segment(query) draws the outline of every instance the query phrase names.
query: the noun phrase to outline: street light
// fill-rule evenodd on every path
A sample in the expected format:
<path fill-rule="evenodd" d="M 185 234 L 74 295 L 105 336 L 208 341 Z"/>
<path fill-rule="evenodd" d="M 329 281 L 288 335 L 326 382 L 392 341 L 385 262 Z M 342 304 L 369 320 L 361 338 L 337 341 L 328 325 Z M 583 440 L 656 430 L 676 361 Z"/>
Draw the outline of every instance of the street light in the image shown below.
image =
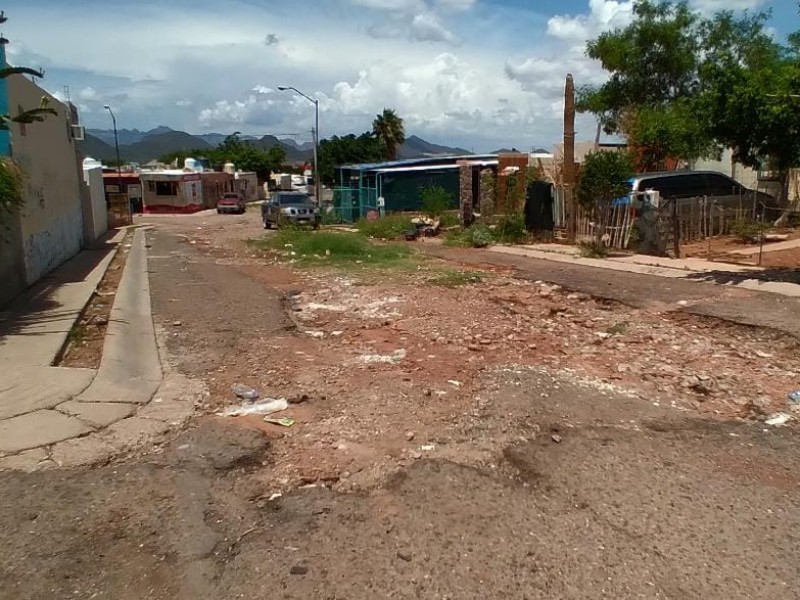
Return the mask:
<path fill-rule="evenodd" d="M 278 90 L 283 91 L 292 90 L 309 101 L 314 104 L 315 108 L 314 150 L 314 154 L 313 158 L 314 162 L 315 193 L 317 203 L 321 205 L 322 201 L 321 194 L 321 181 L 318 166 L 319 129 L 319 101 L 309 96 L 292 86 L 278 86 Z"/>
<path fill-rule="evenodd" d="M 118 178 L 118 183 L 119 193 L 123 192 L 121 169 L 121 163 L 118 139 L 118 133 L 116 119 L 113 111 L 109 105 L 104 105 L 104 109 L 108 110 L 111 116 L 113 125 L 114 133 L 115 144 L 117 164 Z"/>

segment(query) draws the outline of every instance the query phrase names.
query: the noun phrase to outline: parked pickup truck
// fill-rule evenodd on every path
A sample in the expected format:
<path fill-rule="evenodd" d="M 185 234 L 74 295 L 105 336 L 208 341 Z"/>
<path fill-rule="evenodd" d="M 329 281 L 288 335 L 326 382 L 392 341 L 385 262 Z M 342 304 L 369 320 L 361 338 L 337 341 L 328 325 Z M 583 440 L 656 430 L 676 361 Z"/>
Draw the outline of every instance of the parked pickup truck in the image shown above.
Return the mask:
<path fill-rule="evenodd" d="M 285 224 L 310 225 L 316 229 L 321 224 L 321 215 L 319 209 L 306 193 L 277 191 L 268 201 L 262 202 L 262 219 L 265 229 L 277 228 Z"/>

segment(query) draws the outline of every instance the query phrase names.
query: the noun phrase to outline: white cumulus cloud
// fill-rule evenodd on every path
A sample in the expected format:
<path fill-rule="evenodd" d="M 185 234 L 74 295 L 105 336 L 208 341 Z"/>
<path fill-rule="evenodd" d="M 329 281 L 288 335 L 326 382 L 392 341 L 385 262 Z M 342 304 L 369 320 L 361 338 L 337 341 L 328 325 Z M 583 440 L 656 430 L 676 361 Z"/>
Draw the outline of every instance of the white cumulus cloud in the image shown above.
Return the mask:
<path fill-rule="evenodd" d="M 572 16 L 564 15 L 556 15 L 549 19 L 547 25 L 547 35 L 572 43 L 582 43 L 604 31 L 618 27 L 623 27 L 631 22 L 634 1 L 601 0 L 589 0 L 589 13 Z"/>

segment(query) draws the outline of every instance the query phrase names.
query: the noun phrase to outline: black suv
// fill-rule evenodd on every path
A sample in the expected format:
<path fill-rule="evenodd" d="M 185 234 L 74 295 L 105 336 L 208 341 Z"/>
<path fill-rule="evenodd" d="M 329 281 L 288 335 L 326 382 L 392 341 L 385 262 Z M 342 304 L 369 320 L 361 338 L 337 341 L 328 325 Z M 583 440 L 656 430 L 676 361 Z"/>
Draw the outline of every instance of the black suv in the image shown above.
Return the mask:
<path fill-rule="evenodd" d="M 662 199 L 675 199 L 681 205 L 690 203 L 701 197 L 709 197 L 716 205 L 728 208 L 753 208 L 755 212 L 760 212 L 760 204 L 766 205 L 768 211 L 780 210 L 774 197 L 766 193 L 746 188 L 734 179 L 722 173 L 711 171 L 674 171 L 668 172 L 645 173 L 635 176 L 631 181 L 634 198 L 638 193 L 650 190 L 658 191 Z"/>

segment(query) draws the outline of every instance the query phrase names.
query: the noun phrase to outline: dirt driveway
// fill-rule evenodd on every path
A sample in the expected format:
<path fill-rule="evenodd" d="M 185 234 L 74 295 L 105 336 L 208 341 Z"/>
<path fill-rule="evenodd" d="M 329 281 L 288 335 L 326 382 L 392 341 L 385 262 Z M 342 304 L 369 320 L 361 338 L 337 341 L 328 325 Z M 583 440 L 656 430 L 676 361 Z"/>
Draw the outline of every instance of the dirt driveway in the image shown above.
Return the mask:
<path fill-rule="evenodd" d="M 280 263 L 243 242 L 262 233 L 255 213 L 242 216 L 159 218 L 148 235 L 154 315 L 172 365 L 207 384 L 210 394 L 189 431 L 177 432 L 153 449 L 95 468 L 0 474 L 0 598 L 74 597 L 79 598 L 798 598 L 796 557 L 800 554 L 800 459 L 795 428 L 766 426 L 756 417 L 785 407 L 785 393 L 799 381 L 796 337 L 648 307 L 625 306 L 521 278 L 500 264 L 463 278 L 460 265 L 433 258 L 404 269 L 302 269 Z M 230 390 L 236 382 L 255 387 L 265 396 L 289 398 L 292 428 L 268 424 L 259 417 L 222 418 L 213 413 L 235 401 Z"/>

